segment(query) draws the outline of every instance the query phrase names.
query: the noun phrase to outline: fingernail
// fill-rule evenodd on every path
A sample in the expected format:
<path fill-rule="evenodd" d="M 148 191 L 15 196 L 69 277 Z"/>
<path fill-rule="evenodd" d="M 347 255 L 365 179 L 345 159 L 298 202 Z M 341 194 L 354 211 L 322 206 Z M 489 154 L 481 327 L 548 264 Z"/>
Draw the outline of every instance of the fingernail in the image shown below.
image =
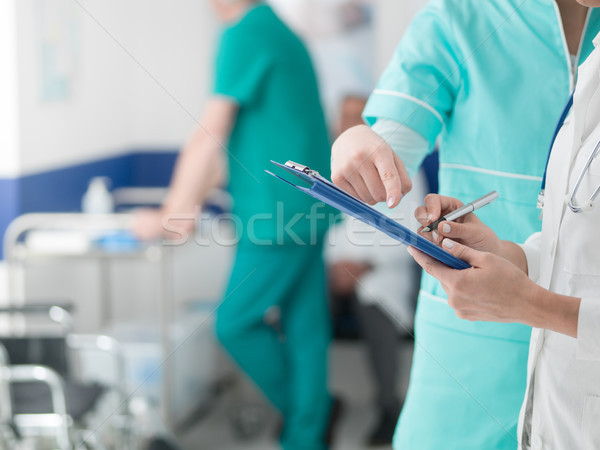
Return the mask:
<path fill-rule="evenodd" d="M 427 216 L 427 220 L 430 222 L 431 222 L 433 218 L 432 214 L 430 214 Z"/>
<path fill-rule="evenodd" d="M 411 247 L 407 247 L 406 249 L 409 254 L 414 257 L 413 252 Z"/>
<path fill-rule="evenodd" d="M 395 201 L 394 197 L 389 197 L 387 201 L 387 205 L 390 209 L 392 206 L 395 202 Z"/>
<path fill-rule="evenodd" d="M 447 249 L 451 249 L 455 247 L 456 242 L 450 239 L 444 239 L 442 243 L 442 246 Z"/>
<path fill-rule="evenodd" d="M 449 233 L 451 230 L 451 228 L 449 224 L 445 223 L 442 226 L 442 231 L 445 233 Z"/>
<path fill-rule="evenodd" d="M 438 231 L 433 231 L 432 234 L 433 237 L 436 242 L 438 240 L 438 236 L 439 236 L 437 232 Z"/>

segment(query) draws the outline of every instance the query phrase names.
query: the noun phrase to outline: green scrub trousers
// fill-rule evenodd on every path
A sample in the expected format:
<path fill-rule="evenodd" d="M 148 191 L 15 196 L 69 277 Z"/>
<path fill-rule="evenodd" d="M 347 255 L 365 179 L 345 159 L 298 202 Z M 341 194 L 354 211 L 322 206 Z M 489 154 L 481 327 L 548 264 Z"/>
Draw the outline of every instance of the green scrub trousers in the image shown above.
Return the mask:
<path fill-rule="evenodd" d="M 213 94 L 237 103 L 238 111 L 228 145 L 229 167 L 229 190 L 233 199 L 232 215 L 240 241 L 229 286 L 217 315 L 216 334 L 235 361 L 282 414 L 284 422 L 281 443 L 286 450 L 317 450 L 325 448 L 325 434 L 330 415 L 331 397 L 327 389 L 327 351 L 331 336 L 322 248 L 322 241 L 328 226 L 323 205 L 265 174 L 264 170 L 271 167 L 270 160 L 282 162 L 290 160 L 306 163 L 326 176 L 329 171 L 329 143 L 315 75 L 308 52 L 302 43 L 264 2 L 259 2 L 247 10 L 243 17 L 227 25 L 223 31 L 216 56 Z M 275 327 L 265 321 L 265 314 L 278 307 L 282 323 Z"/>
<path fill-rule="evenodd" d="M 285 450 L 317 450 L 325 448 L 324 437 L 331 407 L 331 398 L 327 389 L 327 351 L 331 336 L 331 326 L 326 291 L 325 269 L 322 254 L 322 244 L 301 246 L 257 246 L 242 243 L 237 251 L 235 263 L 227 291 L 217 314 L 216 331 L 218 338 L 233 358 L 283 415 L 285 419 L 281 442 Z M 273 307 L 280 308 L 281 326 L 279 330 L 265 322 L 265 314 Z"/>

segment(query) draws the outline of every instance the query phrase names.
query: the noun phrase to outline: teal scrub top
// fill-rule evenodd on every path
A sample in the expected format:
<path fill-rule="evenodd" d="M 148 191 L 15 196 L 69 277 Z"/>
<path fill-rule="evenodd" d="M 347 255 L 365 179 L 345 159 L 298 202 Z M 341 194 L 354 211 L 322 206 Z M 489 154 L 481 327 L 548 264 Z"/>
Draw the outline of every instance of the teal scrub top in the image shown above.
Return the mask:
<path fill-rule="evenodd" d="M 493 190 L 499 191 L 499 199 L 476 214 L 503 239 L 521 242 L 542 227 L 536 203 L 553 130 L 574 86 L 568 51 L 557 6 L 553 0 L 433 0 L 412 22 L 366 106 L 363 117 L 371 125 L 380 117 L 408 125 L 428 139 L 431 149 L 438 142 L 440 160 L 439 181 L 441 194 L 471 201 Z M 398 449 L 482 449 L 517 448 L 516 427 L 526 383 L 526 366 L 530 328 L 523 325 L 463 321 L 456 317 L 440 284 L 426 273 L 423 277 L 415 323 L 416 343 L 409 391 L 396 433 L 394 447 Z M 600 30 L 600 12 L 593 8 L 589 14 L 579 56 L 580 64 L 593 49 L 592 39 Z"/>
<path fill-rule="evenodd" d="M 260 2 L 249 9 L 242 18 L 224 28 L 220 41 L 216 59 L 214 94 L 230 98 L 240 106 L 228 146 L 230 179 L 229 189 L 234 200 L 233 215 L 241 244 L 274 245 L 305 245 L 319 243 L 329 225 L 324 213 L 332 211 L 301 192 L 284 185 L 264 172 L 272 167 L 270 160 L 281 162 L 292 160 L 305 164 L 327 176 L 330 169 L 329 140 L 318 90 L 316 77 L 308 52 L 301 41 L 277 16 L 269 6 Z"/>

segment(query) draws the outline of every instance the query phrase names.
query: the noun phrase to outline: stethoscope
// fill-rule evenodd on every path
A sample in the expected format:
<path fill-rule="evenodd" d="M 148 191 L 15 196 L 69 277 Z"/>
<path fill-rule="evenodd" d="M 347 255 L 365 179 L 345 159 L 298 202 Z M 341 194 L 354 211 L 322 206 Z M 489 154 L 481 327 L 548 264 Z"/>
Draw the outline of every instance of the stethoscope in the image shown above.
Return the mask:
<path fill-rule="evenodd" d="M 600 151 L 600 140 L 589 157 L 585 165 L 582 169 L 572 190 L 568 203 L 568 205 L 572 212 L 578 213 L 591 210 L 594 204 L 596 198 L 600 192 L 600 184 L 595 190 L 587 201 L 582 205 L 577 205 L 575 198 L 580 187 L 581 183 L 593 160 L 597 156 Z M 568 102 L 562 113 L 554 133 L 550 147 L 542 182 L 541 190 L 538 199 L 538 208 L 542 209 L 544 197 L 548 165 L 550 155 L 558 134 L 564 123 L 573 105 L 573 93 L 570 97 Z"/>

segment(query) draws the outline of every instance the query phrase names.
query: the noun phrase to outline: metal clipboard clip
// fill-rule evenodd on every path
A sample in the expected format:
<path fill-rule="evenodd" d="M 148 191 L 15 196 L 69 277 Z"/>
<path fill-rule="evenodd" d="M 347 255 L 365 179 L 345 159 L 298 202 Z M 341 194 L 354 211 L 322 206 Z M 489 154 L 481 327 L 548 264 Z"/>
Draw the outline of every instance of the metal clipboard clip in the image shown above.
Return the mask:
<path fill-rule="evenodd" d="M 290 160 L 288 160 L 285 164 L 286 167 L 289 167 L 300 171 L 305 173 L 309 175 L 318 175 L 320 174 L 316 171 L 311 169 L 307 166 L 300 164 Z"/>

